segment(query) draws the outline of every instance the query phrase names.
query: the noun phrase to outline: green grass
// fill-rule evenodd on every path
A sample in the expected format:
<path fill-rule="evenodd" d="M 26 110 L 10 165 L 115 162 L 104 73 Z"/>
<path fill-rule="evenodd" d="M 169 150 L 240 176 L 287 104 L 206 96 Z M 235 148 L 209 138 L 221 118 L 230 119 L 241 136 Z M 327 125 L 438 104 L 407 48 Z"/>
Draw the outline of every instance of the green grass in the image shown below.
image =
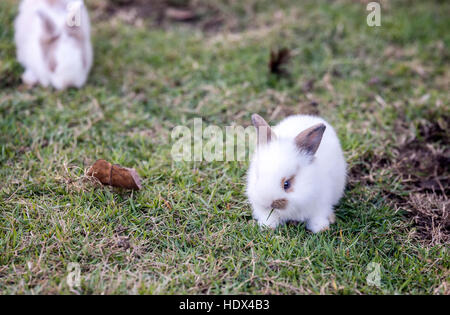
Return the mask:
<path fill-rule="evenodd" d="M 416 238 L 415 228 L 405 210 L 387 197 L 386 192 L 407 196 L 412 190 L 391 168 L 371 164 L 371 157 L 395 158 L 398 135 L 395 127 L 400 121 L 417 137 L 419 123 L 449 116 L 449 84 L 450 4 L 443 1 L 397 1 L 382 9 L 382 27 L 367 27 L 365 5 L 357 1 L 279 1 L 246 1 L 246 6 L 217 1 L 227 17 L 238 20 L 239 29 L 232 32 L 203 32 L 197 28 L 176 24 L 161 28 L 128 24 L 119 19 L 93 20 L 94 65 L 88 83 L 83 89 L 60 92 L 42 88 L 27 90 L 19 87 L 22 69 L 15 60 L 12 23 L 17 9 L 14 0 L 0 3 L 0 294 L 71 293 L 66 281 L 68 264 L 75 261 L 81 265 L 82 284 L 76 291 L 85 294 L 116 293 L 176 294 L 302 294 L 307 293 L 376 294 L 389 293 L 414 294 L 449 293 L 449 265 L 448 244 L 430 244 Z M 345 196 L 337 209 L 337 222 L 329 231 L 313 235 L 302 225 L 281 227 L 275 231 L 261 230 L 255 225 L 244 193 L 247 162 L 209 162 L 173 163 L 171 157 L 171 129 L 178 125 L 192 126 L 193 118 L 202 117 L 205 124 L 224 126 L 235 124 L 248 125 L 253 111 L 269 118 L 279 105 L 282 109 L 272 123 L 279 121 L 288 110 L 298 112 L 312 100 L 316 101 L 321 115 L 337 128 L 352 174 Z M 138 192 L 127 192 L 93 185 L 83 180 L 85 169 L 99 157 L 136 169 L 142 178 L 144 188 Z M 284 46 L 293 50 L 289 78 L 279 80 L 266 73 L 270 49 Z M 371 261 L 381 264 L 381 287 L 368 286 L 366 268 Z M 309 80 L 316 80 L 313 89 L 305 93 L 304 84 Z M 380 83 L 369 84 L 374 77 Z M 373 178 L 369 183 L 362 176 Z"/>

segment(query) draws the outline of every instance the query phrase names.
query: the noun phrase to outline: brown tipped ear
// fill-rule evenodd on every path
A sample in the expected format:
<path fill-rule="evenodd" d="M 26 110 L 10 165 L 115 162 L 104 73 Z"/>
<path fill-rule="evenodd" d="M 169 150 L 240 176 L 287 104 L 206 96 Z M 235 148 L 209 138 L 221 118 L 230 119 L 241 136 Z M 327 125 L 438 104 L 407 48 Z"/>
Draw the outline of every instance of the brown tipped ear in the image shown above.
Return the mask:
<path fill-rule="evenodd" d="M 326 127 L 323 123 L 319 123 L 303 131 L 296 136 L 295 141 L 296 144 L 299 149 L 308 153 L 309 154 L 314 155 L 319 147 L 322 139 L 323 134 L 326 128 Z"/>
<path fill-rule="evenodd" d="M 258 145 L 269 143 L 271 141 L 276 139 L 276 136 L 267 123 L 261 116 L 257 114 L 253 114 L 251 118 L 252 120 L 253 125 L 256 127 L 257 131 L 257 137 Z"/>
<path fill-rule="evenodd" d="M 47 38 L 53 37 L 56 33 L 56 26 L 55 24 L 47 14 L 42 11 L 37 11 L 38 15 L 41 19 L 42 20 L 45 34 L 45 37 L 49 37 Z"/>

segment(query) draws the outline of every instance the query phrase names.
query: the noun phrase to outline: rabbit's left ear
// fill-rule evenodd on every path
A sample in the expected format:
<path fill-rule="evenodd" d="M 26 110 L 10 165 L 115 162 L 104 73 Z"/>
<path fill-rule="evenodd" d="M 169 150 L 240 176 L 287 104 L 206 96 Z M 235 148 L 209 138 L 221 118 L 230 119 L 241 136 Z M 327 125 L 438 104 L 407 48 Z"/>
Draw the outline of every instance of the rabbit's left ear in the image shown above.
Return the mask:
<path fill-rule="evenodd" d="M 326 127 L 323 123 L 319 123 L 305 130 L 298 134 L 295 138 L 295 144 L 300 150 L 312 155 L 314 155 L 319 147 L 322 139 L 323 134 L 326 128 Z"/>
<path fill-rule="evenodd" d="M 258 145 L 265 144 L 266 144 L 276 139 L 276 135 L 275 134 L 271 129 L 267 122 L 259 115 L 257 114 L 253 114 L 251 118 L 253 124 L 256 128 L 257 132 L 257 137 Z"/>

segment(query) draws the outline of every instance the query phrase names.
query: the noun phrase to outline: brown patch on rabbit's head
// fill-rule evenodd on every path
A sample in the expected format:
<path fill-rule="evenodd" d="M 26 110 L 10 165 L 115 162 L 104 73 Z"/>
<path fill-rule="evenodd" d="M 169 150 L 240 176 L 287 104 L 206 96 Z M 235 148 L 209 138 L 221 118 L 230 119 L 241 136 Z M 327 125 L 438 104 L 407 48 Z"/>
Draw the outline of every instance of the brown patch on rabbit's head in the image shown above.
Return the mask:
<path fill-rule="evenodd" d="M 44 61 L 45 61 L 50 71 L 53 72 L 56 70 L 57 64 L 55 53 L 61 34 L 57 30 L 57 28 L 55 24 L 47 14 L 39 10 L 38 14 L 42 20 L 43 26 L 43 33 L 40 40 Z M 73 39 L 80 50 L 81 51 L 83 67 L 87 68 L 88 64 L 87 55 L 87 48 L 85 42 L 85 37 L 80 26 L 70 26 L 66 25 L 64 29 L 67 35 Z"/>
<path fill-rule="evenodd" d="M 40 44 L 42 49 L 43 57 L 50 71 L 53 72 L 56 70 L 57 64 L 55 53 L 56 47 L 58 43 L 60 36 L 57 32 L 56 26 L 49 16 L 43 12 L 39 10 L 38 14 L 42 21 L 43 25 L 43 33 L 40 39 Z"/>
<path fill-rule="evenodd" d="M 59 0 L 46 0 L 46 3 L 50 6 L 54 7 L 65 8 L 65 1 Z"/>

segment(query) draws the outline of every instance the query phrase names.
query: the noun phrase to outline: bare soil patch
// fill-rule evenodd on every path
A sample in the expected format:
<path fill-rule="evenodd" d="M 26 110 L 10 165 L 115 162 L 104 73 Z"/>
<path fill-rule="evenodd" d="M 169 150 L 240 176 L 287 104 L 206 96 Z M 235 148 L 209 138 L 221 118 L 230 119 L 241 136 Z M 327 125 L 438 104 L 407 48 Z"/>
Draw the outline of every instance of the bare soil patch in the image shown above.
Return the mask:
<path fill-rule="evenodd" d="M 383 155 L 368 154 L 362 157 L 360 162 L 350 170 L 350 188 L 357 182 L 367 185 L 374 185 L 376 181 L 374 174 L 376 170 L 383 169 L 388 170 L 401 179 L 403 190 L 410 192 L 407 196 L 390 191 L 382 191 L 386 198 L 393 204 L 395 208 L 405 210 L 415 226 L 415 234 L 420 240 L 432 245 L 450 243 L 450 220 L 449 209 L 450 203 L 448 197 L 450 189 L 450 137 L 445 125 L 450 117 L 442 117 L 441 121 L 431 122 L 424 119 L 419 125 L 418 136 L 411 138 L 409 130 L 402 121 L 394 128 L 397 134 L 404 135 L 393 151 L 395 153 L 393 158 Z"/>
<path fill-rule="evenodd" d="M 425 121 L 421 122 L 419 126 L 419 136 L 411 141 L 407 141 L 398 148 L 399 155 L 392 166 L 396 173 L 402 176 L 402 181 L 411 192 L 410 196 L 398 198 L 398 202 L 408 212 L 416 227 L 417 235 L 422 239 L 432 244 L 444 244 L 450 242 L 450 227 L 449 202 L 448 195 L 450 191 L 450 137 L 445 125 L 449 120 L 449 116 L 435 122 Z"/>
<path fill-rule="evenodd" d="M 433 123 L 426 121 L 419 125 L 419 137 L 411 141 L 407 141 L 398 148 L 398 156 L 393 166 L 403 177 L 405 183 L 415 191 L 430 192 L 446 195 L 450 192 L 450 180 L 449 176 L 450 170 L 450 137 L 444 126 L 440 126 L 437 122 Z M 449 121 L 447 117 L 443 121 Z"/>

